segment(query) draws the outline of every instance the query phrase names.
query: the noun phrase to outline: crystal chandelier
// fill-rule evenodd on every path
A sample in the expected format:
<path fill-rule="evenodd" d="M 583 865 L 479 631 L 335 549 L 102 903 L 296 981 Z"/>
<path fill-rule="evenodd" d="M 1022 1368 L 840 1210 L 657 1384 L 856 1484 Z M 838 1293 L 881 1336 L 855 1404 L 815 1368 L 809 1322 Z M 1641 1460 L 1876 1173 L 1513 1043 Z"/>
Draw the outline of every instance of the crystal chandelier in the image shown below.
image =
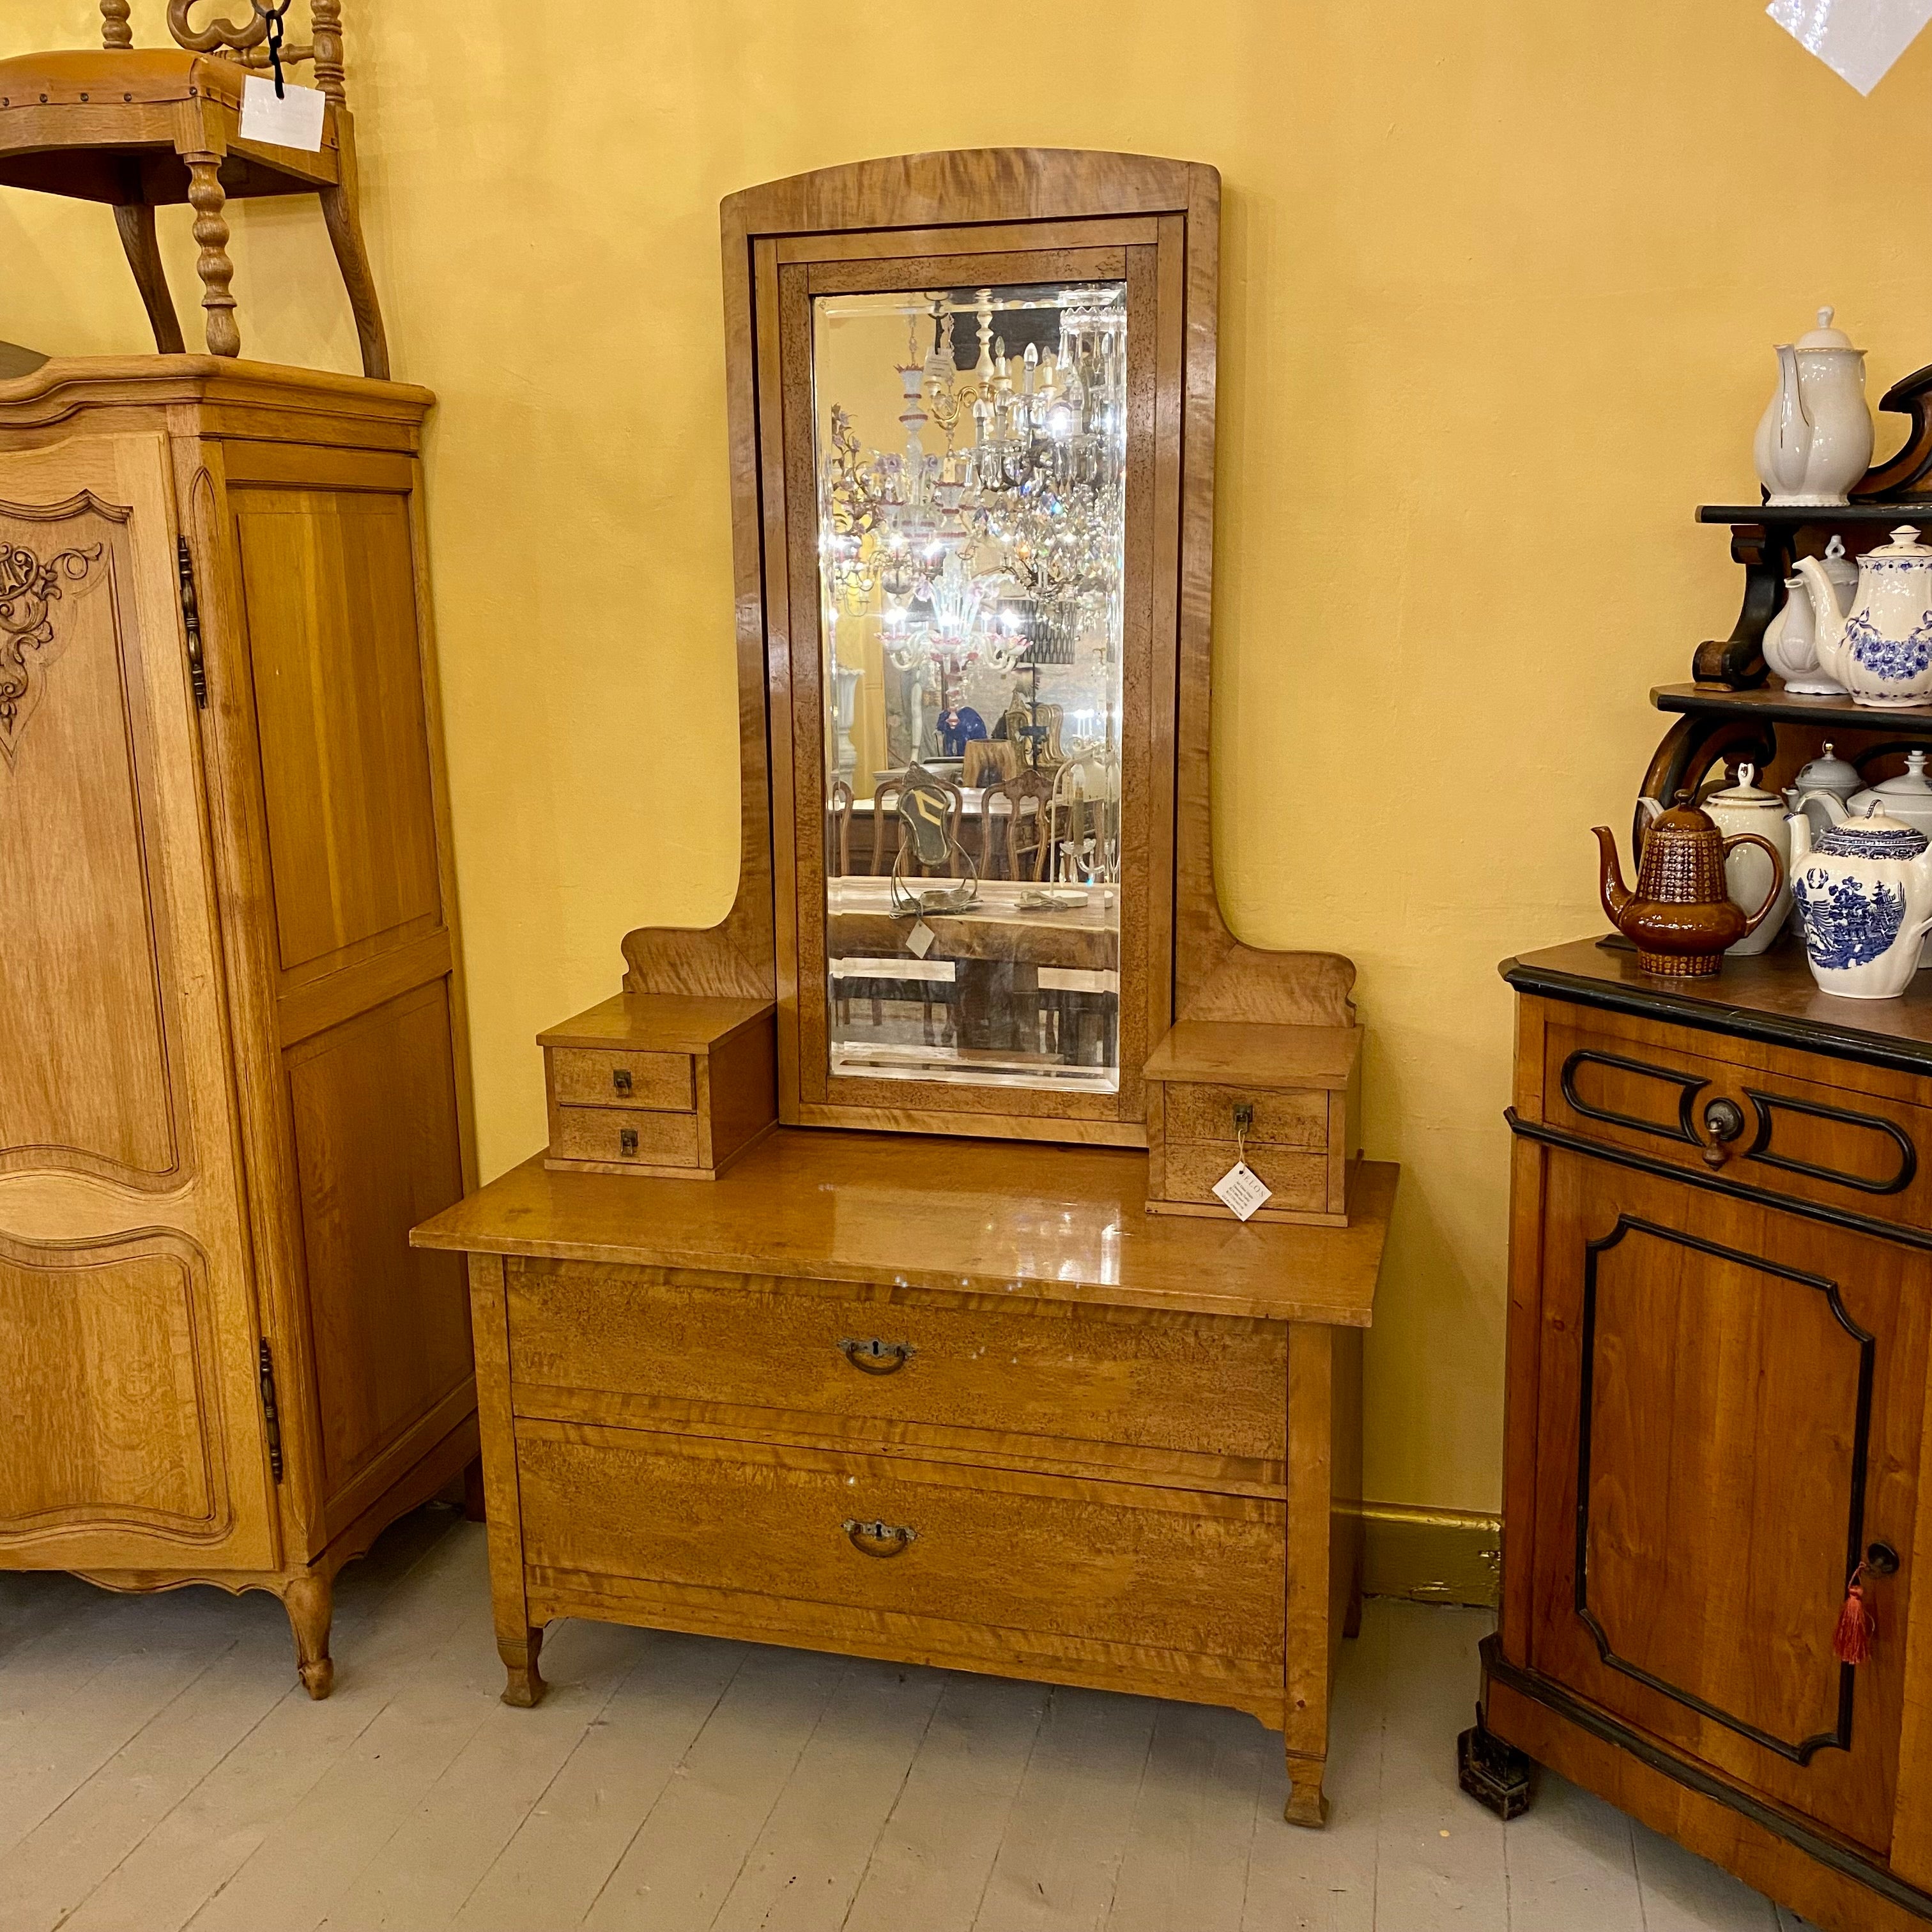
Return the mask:
<path fill-rule="evenodd" d="M 976 291 L 977 362 L 962 375 L 954 349 L 955 309 L 940 295 L 910 319 L 908 358 L 898 365 L 904 445 L 898 452 L 867 451 L 844 408 L 834 403 L 820 470 L 820 553 L 829 616 L 877 614 L 885 655 L 898 669 L 931 668 L 944 708 L 964 671 L 978 664 L 998 672 L 1071 662 L 1082 632 L 1117 618 L 1124 530 L 1126 321 L 1122 289 L 1105 284 L 1075 289 L 1023 304 L 1058 309 L 1058 345 L 1046 356 L 1030 344 L 1016 365 L 994 327 L 998 310 L 992 290 Z M 929 323 L 931 348 L 919 356 L 920 323 Z M 929 428 L 944 436 L 943 452 L 926 448 Z"/>

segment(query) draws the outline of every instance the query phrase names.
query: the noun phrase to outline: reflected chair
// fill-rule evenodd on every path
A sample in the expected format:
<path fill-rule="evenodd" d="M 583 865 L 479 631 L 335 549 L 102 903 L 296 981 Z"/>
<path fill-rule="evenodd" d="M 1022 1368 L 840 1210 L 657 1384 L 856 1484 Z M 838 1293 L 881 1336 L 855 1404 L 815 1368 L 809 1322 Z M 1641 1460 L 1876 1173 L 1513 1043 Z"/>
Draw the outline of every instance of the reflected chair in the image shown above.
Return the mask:
<path fill-rule="evenodd" d="M 902 778 L 896 776 L 881 781 L 874 790 L 872 811 L 872 834 L 869 870 L 873 875 L 891 874 L 904 838 L 896 807 Z M 919 868 L 922 876 L 956 877 L 952 855 L 958 850 L 958 836 L 964 800 L 959 787 L 934 773 L 930 780 L 949 795 L 946 824 L 948 857 L 944 867 Z M 889 847 L 885 828 L 890 815 L 892 829 Z"/>
<path fill-rule="evenodd" d="M 992 844 L 995 800 L 1004 800 L 1007 807 L 998 850 L 1006 878 L 1041 881 L 1052 877 L 1054 776 L 1048 772 L 1026 767 L 997 784 L 988 787 L 982 796 L 982 839 Z M 993 862 L 985 868 L 989 877 L 996 875 Z"/>
<path fill-rule="evenodd" d="M 828 796 L 828 871 L 830 876 L 843 878 L 850 874 L 850 837 L 854 798 L 851 787 L 843 778 L 833 780 Z"/>
<path fill-rule="evenodd" d="M 281 47 L 283 66 L 308 65 L 325 101 L 321 149 L 314 154 L 242 137 L 239 127 L 245 79 L 269 68 L 268 17 L 260 0 L 242 26 L 220 17 L 200 28 L 190 23 L 199 0 L 170 0 L 166 16 L 175 47 L 135 49 L 128 0 L 100 0 L 104 49 L 46 52 L 0 60 L 0 183 L 112 206 L 123 246 L 160 353 L 183 353 L 185 344 L 157 244 L 154 208 L 184 202 L 193 206 L 207 351 L 218 357 L 238 357 L 241 350 L 224 210 L 230 200 L 307 194 L 316 195 L 353 312 L 365 374 L 386 380 L 390 368 L 384 327 L 359 222 L 353 118 L 346 104 L 340 0 L 310 0 L 310 44 Z"/>

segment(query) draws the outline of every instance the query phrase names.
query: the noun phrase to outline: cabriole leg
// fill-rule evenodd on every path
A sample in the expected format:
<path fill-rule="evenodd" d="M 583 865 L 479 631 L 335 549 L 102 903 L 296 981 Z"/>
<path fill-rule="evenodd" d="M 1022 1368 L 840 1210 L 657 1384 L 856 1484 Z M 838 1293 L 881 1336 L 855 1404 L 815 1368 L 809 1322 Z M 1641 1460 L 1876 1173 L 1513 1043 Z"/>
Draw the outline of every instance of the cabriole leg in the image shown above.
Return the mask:
<path fill-rule="evenodd" d="M 236 302 L 230 290 L 234 269 L 226 252 L 231 231 L 224 217 L 226 196 L 218 178 L 220 158 L 211 154 L 187 156 L 190 180 L 189 198 L 196 214 L 193 232 L 200 250 L 196 269 L 204 286 L 202 304 L 206 314 L 206 340 L 210 354 L 232 358 L 240 354 L 240 336 L 234 313 Z"/>
<path fill-rule="evenodd" d="M 322 1573 L 310 1571 L 296 1578 L 284 1588 L 282 1596 L 296 1642 L 299 1676 L 310 1698 L 319 1700 L 328 1696 L 333 1684 L 333 1667 L 328 1648 L 332 1613 L 332 1581 Z"/>
<path fill-rule="evenodd" d="M 501 1701 L 515 1707 L 528 1708 L 539 1702 L 547 1688 L 538 1671 L 538 1657 L 542 1637 L 541 1628 L 530 1628 L 521 1640 L 500 1635 L 496 1644 L 508 1678 Z"/>
<path fill-rule="evenodd" d="M 1283 1814 L 1288 1822 L 1308 1828 L 1320 1828 L 1327 1823 L 1329 1807 L 1322 1789 L 1325 1759 L 1298 1756 L 1290 1752 L 1286 1760 L 1292 1790 Z"/>
<path fill-rule="evenodd" d="M 135 202 L 116 206 L 114 210 L 118 233 L 146 311 L 158 352 L 165 355 L 184 352 L 184 340 L 169 290 L 157 240 L 154 210 L 149 204 Z"/>

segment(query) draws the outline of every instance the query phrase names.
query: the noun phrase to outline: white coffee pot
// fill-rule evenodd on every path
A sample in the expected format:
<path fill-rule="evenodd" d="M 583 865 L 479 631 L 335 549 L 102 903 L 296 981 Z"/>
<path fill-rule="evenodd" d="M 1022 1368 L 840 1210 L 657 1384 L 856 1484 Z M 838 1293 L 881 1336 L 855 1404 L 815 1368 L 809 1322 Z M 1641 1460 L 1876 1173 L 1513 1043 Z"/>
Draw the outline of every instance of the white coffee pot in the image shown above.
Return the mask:
<path fill-rule="evenodd" d="M 1856 705 L 1880 710 L 1919 706 L 1932 698 L 1932 548 L 1919 543 L 1918 528 L 1904 525 L 1892 531 L 1892 541 L 1858 559 L 1858 586 L 1849 616 L 1840 613 L 1835 589 L 1820 561 L 1807 556 L 1796 565 L 1810 592 L 1814 618 L 1816 655 L 1824 671 L 1847 690 Z"/>
<path fill-rule="evenodd" d="M 1850 819 L 1822 834 L 1814 846 L 1808 819 L 1801 812 L 1791 814 L 1792 890 L 1810 970 L 1821 991 L 1841 998 L 1869 999 L 1894 998 L 1907 989 L 1920 964 L 1925 935 L 1932 929 L 1932 843 L 1925 833 L 1882 814 Z"/>
<path fill-rule="evenodd" d="M 1855 347 L 1844 332 L 1832 326 L 1832 308 L 1818 310 L 1818 326 L 1778 350 L 1779 383 L 1758 427 L 1754 444 L 1756 469 L 1772 505 L 1842 505 L 1869 465 L 1874 441 L 1874 422 L 1864 396 L 1864 352 Z"/>
<path fill-rule="evenodd" d="M 1762 848 L 1742 844 L 1728 852 L 1725 859 L 1726 896 L 1747 913 L 1766 904 L 1776 872 L 1776 898 L 1749 932 L 1725 950 L 1729 956 L 1751 956 L 1764 952 L 1781 933 L 1791 908 L 1789 878 L 1791 847 L 1786 801 L 1781 796 L 1755 787 L 1756 767 L 1746 762 L 1738 766 L 1735 784 L 1700 799 L 1698 805 L 1729 839 L 1737 835 L 1754 835 L 1767 842 L 1778 854 L 1776 866 Z M 1664 808 L 1655 798 L 1645 797 L 1639 801 L 1646 827 Z"/>
<path fill-rule="evenodd" d="M 1795 574 L 1785 579 L 1786 600 L 1766 631 L 1761 648 L 1768 665 L 1780 677 L 1790 694 L 1839 697 L 1848 695 L 1843 687 L 1824 674 L 1816 657 L 1815 616 L 1808 586 L 1802 577 Z M 1842 538 L 1832 536 L 1822 562 L 1834 588 L 1841 614 L 1850 608 L 1858 582 L 1857 566 L 1846 555 Z"/>

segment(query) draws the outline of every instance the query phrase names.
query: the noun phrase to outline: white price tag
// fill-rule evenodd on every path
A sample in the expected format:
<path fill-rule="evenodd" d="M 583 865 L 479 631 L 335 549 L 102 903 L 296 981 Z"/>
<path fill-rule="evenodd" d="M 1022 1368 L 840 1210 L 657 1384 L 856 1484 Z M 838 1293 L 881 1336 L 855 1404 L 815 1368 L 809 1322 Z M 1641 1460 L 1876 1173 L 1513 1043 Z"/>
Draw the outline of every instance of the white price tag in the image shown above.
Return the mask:
<path fill-rule="evenodd" d="M 244 139 L 306 152 L 319 152 L 322 146 L 326 98 L 320 90 L 285 82 L 284 94 L 278 98 L 272 79 L 250 76 L 246 79 L 238 130 Z"/>
<path fill-rule="evenodd" d="M 928 925 L 921 918 L 914 926 L 907 940 L 908 948 L 916 958 L 923 960 L 936 942 L 937 935 Z"/>
<path fill-rule="evenodd" d="M 1214 1185 L 1212 1191 L 1244 1222 L 1271 1198 L 1272 1191 L 1244 1161 L 1239 1161 Z"/>

